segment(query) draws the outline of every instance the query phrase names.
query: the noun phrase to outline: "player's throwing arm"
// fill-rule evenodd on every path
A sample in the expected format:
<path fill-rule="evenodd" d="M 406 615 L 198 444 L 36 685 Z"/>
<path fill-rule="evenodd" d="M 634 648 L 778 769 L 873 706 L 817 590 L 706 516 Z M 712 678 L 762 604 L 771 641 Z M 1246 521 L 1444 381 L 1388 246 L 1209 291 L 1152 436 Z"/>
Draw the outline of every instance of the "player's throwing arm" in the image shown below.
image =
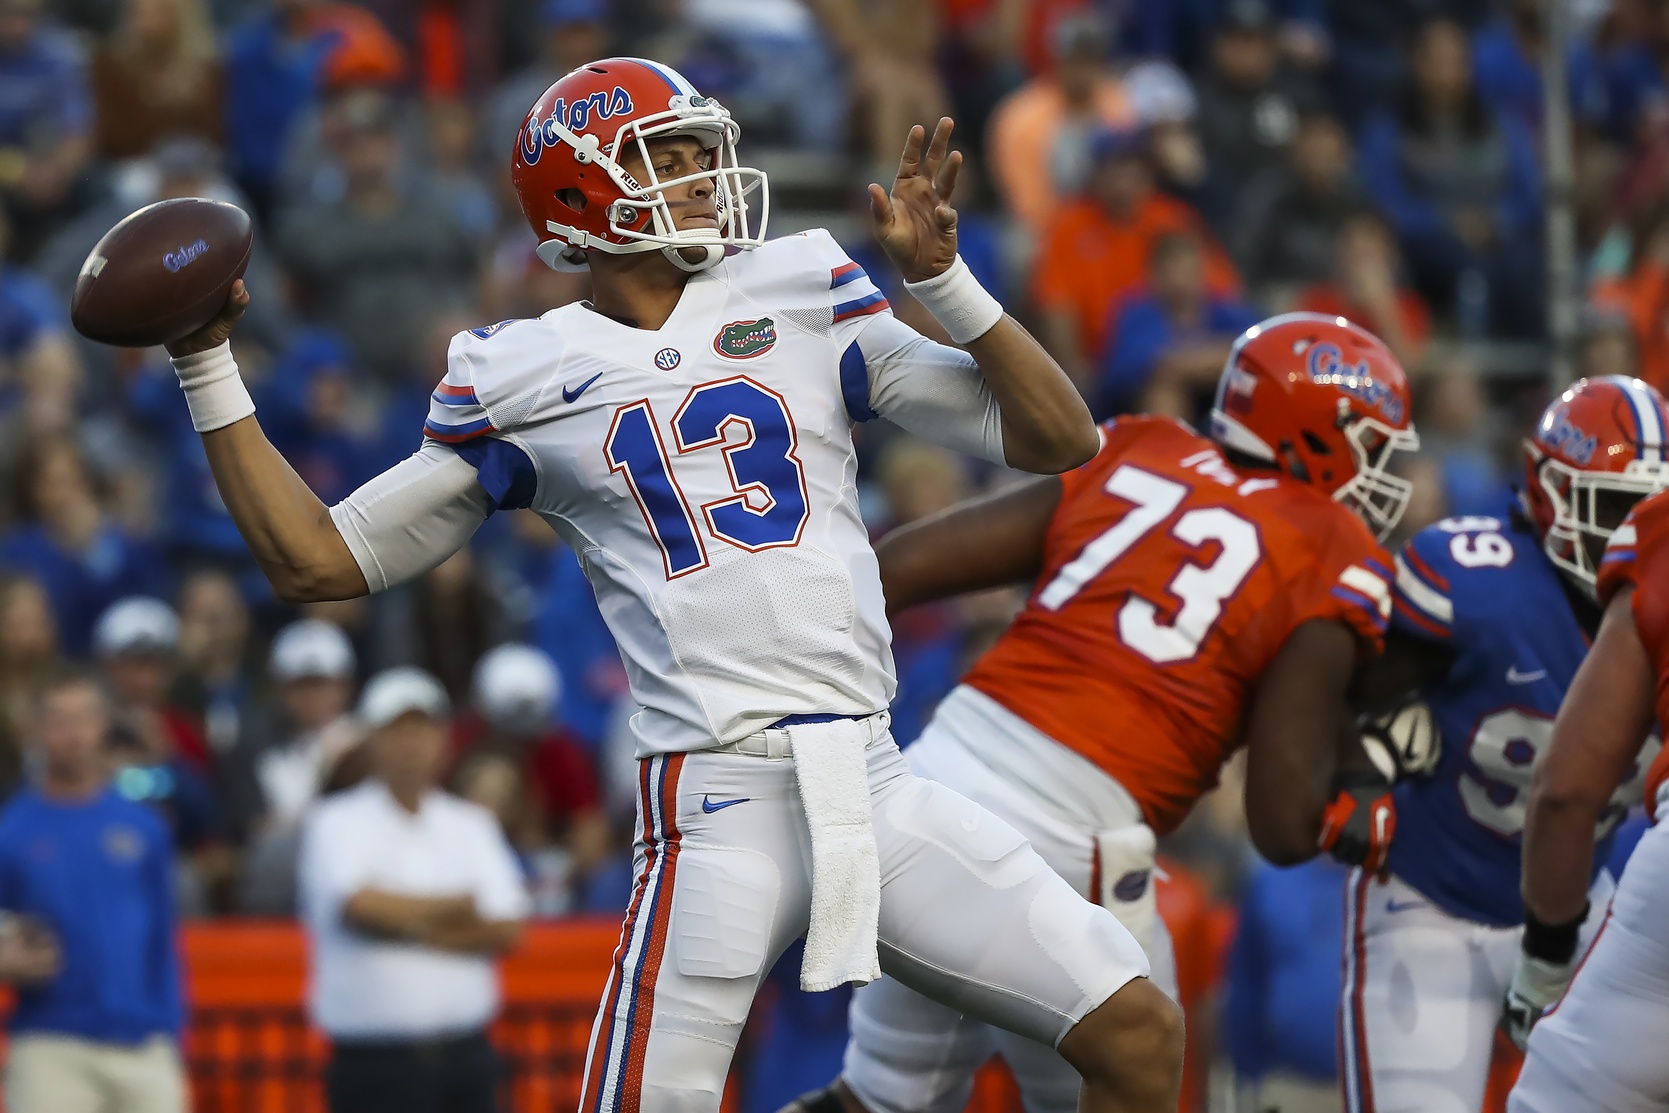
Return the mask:
<path fill-rule="evenodd" d="M 281 599 L 298 602 L 350 598 L 366 594 L 369 585 L 326 507 L 268 440 L 254 418 L 255 407 L 228 348 L 229 335 L 251 299 L 240 278 L 221 314 L 198 331 L 167 345 L 186 395 L 194 426 L 200 434 L 220 495 L 256 560 Z M 473 470 L 465 466 L 463 478 L 473 480 Z"/>

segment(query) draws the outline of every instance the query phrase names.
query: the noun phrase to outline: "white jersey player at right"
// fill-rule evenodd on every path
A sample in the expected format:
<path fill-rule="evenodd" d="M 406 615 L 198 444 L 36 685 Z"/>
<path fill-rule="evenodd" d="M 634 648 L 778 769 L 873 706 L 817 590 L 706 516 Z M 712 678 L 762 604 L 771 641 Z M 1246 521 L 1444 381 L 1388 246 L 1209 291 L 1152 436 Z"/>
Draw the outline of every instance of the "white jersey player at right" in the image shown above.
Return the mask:
<path fill-rule="evenodd" d="M 1525 832 L 1522 886 L 1527 912 L 1543 923 L 1543 934 L 1555 935 L 1583 913 L 1582 867 L 1593 848 L 1594 819 L 1608 807 L 1615 786 L 1637 776 L 1651 730 L 1669 711 L 1669 492 L 1641 501 L 1614 534 L 1599 566 L 1598 595 L 1606 610 L 1597 638 L 1560 711 L 1532 792 Z M 1669 1108 L 1669 1055 L 1664 1054 L 1663 1035 L 1669 1031 L 1669 829 L 1663 824 L 1669 780 L 1669 751 L 1660 750 L 1646 777 L 1646 801 L 1655 818 L 1628 861 L 1598 936 L 1558 1003 L 1544 1010 L 1534 1001 L 1508 1003 L 1513 1024 L 1529 1030 L 1526 1062 L 1508 1101 L 1508 1113 L 1660 1113 Z M 1532 977 L 1545 974 L 1527 954 L 1520 963 Z"/>
<path fill-rule="evenodd" d="M 225 502 L 275 586 L 291 599 L 345 597 L 383 589 L 423 573 L 461 546 L 495 508 L 529 507 L 576 550 L 628 669 L 640 763 L 638 880 L 590 1045 L 583 1101 L 585 1113 L 714 1113 L 757 984 L 792 939 L 807 936 L 802 984 L 813 990 L 890 975 L 955 1008 L 1056 1047 L 1083 1077 L 1083 1110 L 1173 1111 L 1180 1077 L 1181 1021 L 1127 930 L 1057 877 L 1015 830 L 949 789 L 914 777 L 886 731 L 894 672 L 876 562 L 857 509 L 853 426 L 878 415 L 955 449 L 1039 473 L 1070 469 L 1095 453 L 1096 432 L 1070 380 L 976 283 L 955 253 L 955 214 L 947 202 L 961 156 L 948 153 L 950 123 L 912 132 L 891 194 L 870 187 L 878 237 L 913 292 L 968 352 L 931 343 L 895 320 L 871 279 L 821 231 L 764 243 L 765 175 L 737 163 L 730 115 L 664 65 L 618 57 L 578 68 L 551 87 L 523 121 L 511 170 L 546 263 L 591 268 L 592 301 L 459 334 L 431 409 L 421 451 L 326 510 L 265 441 L 224 342 L 248 298 L 240 286 L 220 319 L 170 348 Z"/>

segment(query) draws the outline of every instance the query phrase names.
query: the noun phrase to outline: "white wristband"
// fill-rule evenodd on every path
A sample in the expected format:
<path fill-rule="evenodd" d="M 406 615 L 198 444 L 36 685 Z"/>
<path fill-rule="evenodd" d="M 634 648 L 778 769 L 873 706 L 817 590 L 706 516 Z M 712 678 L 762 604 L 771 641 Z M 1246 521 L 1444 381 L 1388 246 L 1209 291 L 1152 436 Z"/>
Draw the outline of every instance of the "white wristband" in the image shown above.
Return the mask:
<path fill-rule="evenodd" d="M 920 302 L 946 330 L 957 344 L 966 344 L 982 336 L 997 324 L 1005 315 L 1001 304 L 981 286 L 959 253 L 952 265 L 940 275 L 918 282 L 905 282 L 905 289 Z"/>
<path fill-rule="evenodd" d="M 172 359 L 172 363 L 186 397 L 194 428 L 199 434 L 213 431 L 255 414 L 255 405 L 240 375 L 228 342 L 210 350 Z"/>

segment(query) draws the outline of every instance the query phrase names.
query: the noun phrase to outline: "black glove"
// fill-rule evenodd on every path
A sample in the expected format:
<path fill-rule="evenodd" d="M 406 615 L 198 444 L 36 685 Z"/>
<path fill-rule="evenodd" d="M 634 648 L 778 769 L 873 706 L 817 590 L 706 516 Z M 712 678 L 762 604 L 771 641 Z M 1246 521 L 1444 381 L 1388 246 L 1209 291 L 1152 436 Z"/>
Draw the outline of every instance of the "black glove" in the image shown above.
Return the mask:
<path fill-rule="evenodd" d="M 1325 810 L 1318 845 L 1341 863 L 1357 866 L 1382 878 L 1388 874 L 1388 853 L 1395 833 L 1396 816 L 1390 783 L 1377 773 L 1365 769 L 1341 773 L 1335 780 L 1336 796 Z"/>

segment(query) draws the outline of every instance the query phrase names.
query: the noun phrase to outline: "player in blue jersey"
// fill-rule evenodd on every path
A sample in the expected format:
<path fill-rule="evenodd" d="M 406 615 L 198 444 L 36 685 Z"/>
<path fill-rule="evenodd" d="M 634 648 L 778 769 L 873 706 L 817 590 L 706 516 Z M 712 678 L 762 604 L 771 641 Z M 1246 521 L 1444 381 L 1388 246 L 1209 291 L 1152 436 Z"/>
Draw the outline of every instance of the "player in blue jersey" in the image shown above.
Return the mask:
<path fill-rule="evenodd" d="M 1611 879 L 1601 871 L 1611 830 L 1640 790 L 1638 773 L 1617 792 L 1597 834 L 1589 914 L 1571 925 L 1529 925 L 1519 893 L 1521 837 L 1532 772 L 1551 735 L 1555 714 L 1599 624 L 1594 575 L 1608 537 L 1638 499 L 1669 484 L 1665 450 L 1669 410 L 1660 394 L 1637 379 L 1610 377 L 1581 381 L 1548 407 L 1525 445 L 1525 490 L 1495 516 L 1454 517 L 1419 532 L 1396 557 L 1392 623 L 1385 654 L 1358 680 L 1357 702 L 1370 710 L 1363 740 L 1396 775 L 1397 829 L 1385 878 L 1354 872 L 1347 891 L 1344 981 L 1340 1030 L 1341 1074 L 1348 1113 L 1477 1113 L 1484 1097 L 1496 1027 L 1506 996 L 1544 1006 L 1557 996 L 1580 943 L 1584 947 L 1609 898 Z M 1534 962 L 1519 964 L 1520 939 Z"/>

